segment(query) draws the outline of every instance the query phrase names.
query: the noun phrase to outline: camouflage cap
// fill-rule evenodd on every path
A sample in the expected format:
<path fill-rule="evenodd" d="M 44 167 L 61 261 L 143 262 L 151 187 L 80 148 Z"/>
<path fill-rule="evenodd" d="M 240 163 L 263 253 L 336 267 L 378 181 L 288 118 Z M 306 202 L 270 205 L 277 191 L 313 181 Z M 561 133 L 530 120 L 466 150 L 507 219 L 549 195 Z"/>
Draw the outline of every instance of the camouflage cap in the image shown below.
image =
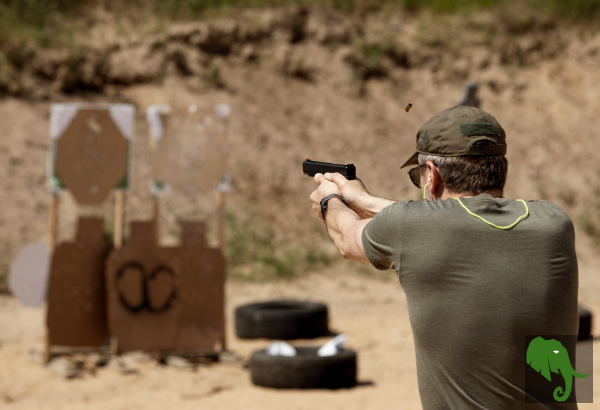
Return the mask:
<path fill-rule="evenodd" d="M 494 117 L 480 109 L 473 107 L 463 105 L 446 109 L 431 118 L 418 130 L 416 152 L 400 167 L 403 168 L 410 165 L 418 165 L 418 153 L 440 156 L 464 156 L 505 155 L 507 150 L 505 132 Z M 482 140 L 489 141 L 494 145 L 474 145 L 474 143 Z"/>

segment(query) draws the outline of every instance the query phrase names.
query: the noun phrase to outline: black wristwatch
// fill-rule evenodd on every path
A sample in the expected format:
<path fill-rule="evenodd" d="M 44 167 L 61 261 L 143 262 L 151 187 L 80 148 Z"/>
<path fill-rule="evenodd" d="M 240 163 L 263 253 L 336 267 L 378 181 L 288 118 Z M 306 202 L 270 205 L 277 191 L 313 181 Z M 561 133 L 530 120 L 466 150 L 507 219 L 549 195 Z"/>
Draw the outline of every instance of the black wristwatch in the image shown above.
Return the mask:
<path fill-rule="evenodd" d="M 321 211 L 323 220 L 325 221 L 325 219 L 328 207 L 328 201 L 333 198 L 337 198 L 341 200 L 347 207 L 349 205 L 348 204 L 344 198 L 341 195 L 337 194 L 331 194 L 326 196 L 322 199 L 320 203 L 321 207 Z"/>

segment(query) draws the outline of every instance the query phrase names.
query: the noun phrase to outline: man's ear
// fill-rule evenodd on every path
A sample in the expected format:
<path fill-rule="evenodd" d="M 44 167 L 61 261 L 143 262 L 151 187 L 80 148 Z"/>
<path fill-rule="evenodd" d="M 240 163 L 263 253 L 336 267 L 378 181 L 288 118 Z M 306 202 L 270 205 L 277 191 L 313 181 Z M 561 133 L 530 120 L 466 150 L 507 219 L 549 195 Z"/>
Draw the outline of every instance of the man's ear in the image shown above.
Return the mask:
<path fill-rule="evenodd" d="M 439 169 L 432 161 L 427 161 L 427 165 L 428 173 L 429 177 L 427 183 L 429 181 L 430 191 L 434 197 L 441 197 L 444 187 L 443 181 L 440 174 Z"/>

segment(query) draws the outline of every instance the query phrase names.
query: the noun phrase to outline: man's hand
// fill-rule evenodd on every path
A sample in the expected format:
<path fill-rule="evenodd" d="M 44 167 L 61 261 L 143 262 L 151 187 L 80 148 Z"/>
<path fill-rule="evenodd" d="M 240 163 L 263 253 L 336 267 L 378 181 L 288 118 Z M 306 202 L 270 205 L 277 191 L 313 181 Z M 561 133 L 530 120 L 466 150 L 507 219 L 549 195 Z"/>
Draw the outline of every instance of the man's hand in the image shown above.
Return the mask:
<path fill-rule="evenodd" d="M 321 214 L 321 207 L 320 203 L 323 198 L 328 195 L 333 194 L 339 194 L 343 196 L 341 191 L 337 184 L 326 179 L 322 174 L 318 173 L 313 177 L 319 186 L 310 196 L 310 198 L 313 204 L 312 207 L 317 214 L 320 219 L 323 220 L 323 216 Z M 341 174 L 337 174 L 344 179 L 346 179 Z"/>
<path fill-rule="evenodd" d="M 369 206 L 369 200 L 371 196 L 360 179 L 349 180 L 339 173 L 326 173 L 324 176 L 326 180 L 333 182 L 338 186 L 343 196 L 348 203 L 349 207 L 353 209 L 362 219 L 373 217 L 365 212 Z"/>

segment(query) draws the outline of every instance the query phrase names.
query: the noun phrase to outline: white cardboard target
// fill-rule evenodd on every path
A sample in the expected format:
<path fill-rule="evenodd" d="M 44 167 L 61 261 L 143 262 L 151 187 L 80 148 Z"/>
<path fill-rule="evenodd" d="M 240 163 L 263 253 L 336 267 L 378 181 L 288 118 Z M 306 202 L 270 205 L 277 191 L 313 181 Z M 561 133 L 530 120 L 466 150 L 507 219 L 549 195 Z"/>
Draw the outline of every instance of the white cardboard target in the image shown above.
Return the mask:
<path fill-rule="evenodd" d="M 28 243 L 24 247 L 13 260 L 10 266 L 9 279 L 9 288 L 13 295 L 26 307 L 39 307 L 46 300 L 48 279 L 50 269 L 51 255 L 46 245 L 39 243 Z"/>
<path fill-rule="evenodd" d="M 170 111 L 169 106 L 163 105 L 153 105 L 148 107 L 146 111 L 146 118 L 149 126 L 152 132 L 152 136 L 157 143 L 161 140 L 164 134 L 164 125 L 162 120 L 161 115 L 167 115 Z"/>
<path fill-rule="evenodd" d="M 161 192 L 160 187 L 170 187 L 174 190 L 182 192 L 192 191 L 197 192 L 212 190 L 218 184 L 221 191 L 228 191 L 230 184 L 226 175 L 228 151 L 227 137 L 228 131 L 228 121 L 231 114 L 231 108 L 226 104 L 219 104 L 213 107 L 200 107 L 193 104 L 188 106 L 179 106 L 174 108 L 160 105 L 148 107 L 146 112 L 148 124 L 151 130 L 152 142 L 156 149 L 153 177 L 157 183 L 153 192 Z"/>

